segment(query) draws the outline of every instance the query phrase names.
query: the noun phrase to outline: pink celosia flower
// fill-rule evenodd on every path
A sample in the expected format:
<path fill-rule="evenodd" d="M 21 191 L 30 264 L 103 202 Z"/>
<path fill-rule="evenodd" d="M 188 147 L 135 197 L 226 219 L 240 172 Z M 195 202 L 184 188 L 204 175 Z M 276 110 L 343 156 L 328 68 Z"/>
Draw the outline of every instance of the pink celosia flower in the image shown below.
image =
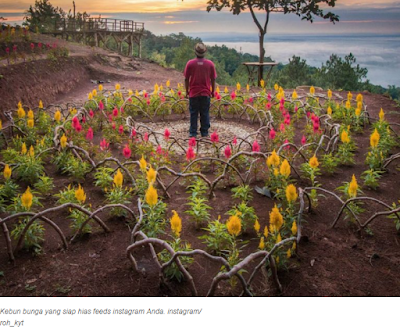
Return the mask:
<path fill-rule="evenodd" d="M 162 155 L 163 153 L 163 151 L 161 145 L 158 145 L 156 151 L 157 154 Z"/>
<path fill-rule="evenodd" d="M 86 117 L 84 116 L 82 116 L 82 123 L 86 123 Z"/>
<path fill-rule="evenodd" d="M 75 117 L 77 116 L 73 117 L 72 122 L 72 127 L 75 128 L 79 123 L 79 121 L 77 117 Z"/>
<path fill-rule="evenodd" d="M 286 124 L 282 123 L 280 125 L 280 131 L 283 132 L 285 131 L 285 125 Z"/>
<path fill-rule="evenodd" d="M 306 138 L 303 134 L 301 141 L 301 144 L 304 145 L 306 144 Z"/>
<path fill-rule="evenodd" d="M 128 159 L 129 158 L 131 157 L 131 149 L 130 149 L 128 144 L 126 144 L 123 150 L 123 156 Z"/>
<path fill-rule="evenodd" d="M 290 115 L 288 112 L 287 115 L 285 117 L 284 124 L 289 125 L 290 125 L 291 119 Z"/>
<path fill-rule="evenodd" d="M 148 99 L 146 98 L 148 98 L 148 93 L 146 91 L 144 94 L 144 98 Z"/>
<path fill-rule="evenodd" d="M 124 133 L 124 129 L 123 125 L 120 125 L 118 131 L 120 132 L 118 133 L 122 135 Z"/>
<path fill-rule="evenodd" d="M 92 109 L 90 109 L 89 114 L 89 115 L 92 119 L 94 117 L 94 113 Z"/>
<path fill-rule="evenodd" d="M 219 136 L 217 132 L 215 131 L 211 134 L 210 138 L 213 143 L 217 143 L 219 140 Z"/>
<path fill-rule="evenodd" d="M 78 134 L 81 130 L 82 132 L 82 127 L 80 123 L 78 121 L 78 124 L 74 127 L 77 133 L 78 131 Z"/>
<path fill-rule="evenodd" d="M 90 126 L 89 128 L 86 135 L 86 139 L 88 140 L 92 140 L 93 138 L 93 130 Z"/>
<path fill-rule="evenodd" d="M 275 139 L 276 135 L 276 131 L 272 128 L 269 133 L 269 137 L 271 140 Z"/>
<path fill-rule="evenodd" d="M 100 100 L 98 105 L 99 109 L 99 110 L 103 111 L 104 109 L 104 105 L 102 101 Z"/>
<path fill-rule="evenodd" d="M 147 99 L 146 104 L 149 105 L 151 104 L 150 99 Z"/>
<path fill-rule="evenodd" d="M 229 145 L 227 145 L 224 150 L 224 154 L 227 159 L 229 159 L 232 153 L 231 149 Z"/>
<path fill-rule="evenodd" d="M 272 104 L 268 102 L 266 105 L 266 109 L 269 111 L 270 110 L 272 105 L 270 105 Z"/>
<path fill-rule="evenodd" d="M 189 148 L 187 150 L 186 155 L 186 159 L 189 161 L 195 159 L 195 154 L 193 148 L 189 146 Z"/>
<path fill-rule="evenodd" d="M 195 147 L 196 143 L 196 139 L 197 138 L 193 137 L 189 139 L 188 144 L 190 147 Z"/>
<path fill-rule="evenodd" d="M 235 145 L 237 145 L 237 140 L 236 136 L 234 136 L 232 144 Z"/>
<path fill-rule="evenodd" d="M 124 113 L 124 110 L 122 106 L 121 105 L 120 112 L 123 113 Z"/>
<path fill-rule="evenodd" d="M 107 149 L 108 149 L 109 145 L 109 144 L 103 137 L 103 139 L 100 143 L 100 149 L 103 151 Z"/>
<path fill-rule="evenodd" d="M 260 147 L 256 139 L 253 143 L 252 148 L 252 152 L 260 152 Z"/>
<path fill-rule="evenodd" d="M 114 121 L 112 124 L 112 129 L 115 130 L 116 129 L 116 125 Z"/>
<path fill-rule="evenodd" d="M 235 91 L 233 91 L 230 96 L 233 101 L 234 99 L 235 101 L 236 95 Z"/>
<path fill-rule="evenodd" d="M 251 103 L 253 103 L 253 98 L 251 97 L 247 100 Z"/>
<path fill-rule="evenodd" d="M 116 108 L 114 108 L 112 114 L 115 118 L 116 117 L 118 116 L 118 109 Z"/>
<path fill-rule="evenodd" d="M 149 139 L 148 133 L 146 131 L 143 138 L 146 143 Z"/>
<path fill-rule="evenodd" d="M 131 137 L 136 137 L 137 133 L 135 128 L 133 128 L 131 133 Z"/>
<path fill-rule="evenodd" d="M 171 134 L 169 130 L 168 129 L 167 127 L 164 132 L 164 139 L 167 140 L 168 140 Z"/>
<path fill-rule="evenodd" d="M 298 108 L 299 107 L 295 106 L 294 110 L 297 114 L 298 109 Z"/>
<path fill-rule="evenodd" d="M 268 93 L 267 97 L 268 101 L 271 101 L 272 98 L 270 93 Z"/>

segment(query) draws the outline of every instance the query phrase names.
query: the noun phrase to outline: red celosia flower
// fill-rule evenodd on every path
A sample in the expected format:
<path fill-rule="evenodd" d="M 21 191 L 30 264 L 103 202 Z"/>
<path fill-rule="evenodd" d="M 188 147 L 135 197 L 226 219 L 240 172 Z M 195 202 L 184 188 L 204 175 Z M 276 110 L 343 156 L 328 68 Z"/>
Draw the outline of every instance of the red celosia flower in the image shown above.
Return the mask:
<path fill-rule="evenodd" d="M 147 99 L 146 103 L 148 104 L 146 105 L 150 105 L 151 101 L 150 103 L 150 99 Z"/>
<path fill-rule="evenodd" d="M 162 155 L 163 153 L 163 151 L 161 145 L 158 145 L 156 151 L 157 154 Z"/>
<path fill-rule="evenodd" d="M 280 101 L 280 105 L 283 106 L 284 106 L 285 102 L 284 98 L 281 98 Z"/>
<path fill-rule="evenodd" d="M 89 115 L 92 119 L 94 117 L 94 113 L 92 109 L 90 109 L 89 114 Z"/>
<path fill-rule="evenodd" d="M 119 128 L 119 134 L 121 134 L 122 135 L 124 131 L 124 129 L 123 125 L 120 125 Z"/>
<path fill-rule="evenodd" d="M 103 139 L 100 143 L 100 149 L 103 151 L 107 149 L 108 149 L 109 145 L 108 141 L 107 143 L 105 139 Z"/>
<path fill-rule="evenodd" d="M 247 100 L 251 103 L 253 103 L 253 98 L 251 97 Z"/>
<path fill-rule="evenodd" d="M 136 137 L 137 133 L 135 128 L 132 129 L 131 137 Z"/>
<path fill-rule="evenodd" d="M 229 145 L 228 144 L 225 148 L 224 153 L 226 158 L 229 159 L 232 153 L 231 149 Z"/>
<path fill-rule="evenodd" d="M 180 95 L 181 97 L 182 93 L 179 89 L 178 94 L 179 97 Z"/>
<path fill-rule="evenodd" d="M 272 105 L 270 105 L 272 104 L 268 102 L 266 105 L 266 109 L 269 110 L 270 110 Z"/>
<path fill-rule="evenodd" d="M 252 152 L 260 152 L 260 147 L 256 139 L 253 143 L 252 148 Z"/>
<path fill-rule="evenodd" d="M 170 132 L 167 127 L 164 132 L 164 139 L 167 140 L 169 139 L 171 133 Z"/>
<path fill-rule="evenodd" d="M 221 95 L 220 94 L 216 94 L 216 98 L 217 100 L 221 100 Z"/>
<path fill-rule="evenodd" d="M 304 145 L 306 144 L 306 138 L 303 134 L 301 141 L 301 144 Z"/>
<path fill-rule="evenodd" d="M 197 138 L 193 137 L 189 139 L 188 145 L 191 147 L 195 147 L 196 143 L 196 139 Z"/>
<path fill-rule="evenodd" d="M 285 125 L 286 124 L 282 123 L 280 125 L 280 131 L 283 132 L 285 131 Z"/>
<path fill-rule="evenodd" d="M 124 113 L 124 110 L 122 106 L 121 105 L 120 112 L 123 113 Z"/>
<path fill-rule="evenodd" d="M 115 130 L 116 129 L 116 125 L 114 121 L 112 124 L 112 129 Z"/>
<path fill-rule="evenodd" d="M 219 140 L 219 136 L 217 132 L 215 131 L 211 134 L 210 138 L 213 143 L 217 143 Z"/>
<path fill-rule="evenodd" d="M 285 117 L 284 124 L 289 125 L 290 125 L 291 120 L 290 115 L 288 112 L 287 115 Z"/>
<path fill-rule="evenodd" d="M 42 43 L 39 42 L 38 44 L 38 48 L 42 48 Z"/>
<path fill-rule="evenodd" d="M 127 159 L 131 157 L 131 149 L 130 149 L 128 144 L 126 144 L 123 150 L 123 154 L 126 159 L 127 157 Z"/>
<path fill-rule="evenodd" d="M 92 140 L 93 138 L 93 130 L 90 126 L 89 128 L 86 135 L 86 139 L 88 140 Z"/>
<path fill-rule="evenodd" d="M 294 110 L 297 114 L 298 109 L 298 108 L 299 107 L 295 106 Z"/>
<path fill-rule="evenodd" d="M 148 93 L 146 91 L 144 94 L 144 98 L 148 98 Z"/>
<path fill-rule="evenodd" d="M 98 108 L 99 106 L 99 110 L 103 111 L 104 109 L 104 105 L 102 101 L 100 99 L 99 103 Z"/>
<path fill-rule="evenodd" d="M 84 116 L 82 116 L 82 123 L 86 123 L 86 117 Z"/>
<path fill-rule="evenodd" d="M 77 116 L 73 117 L 72 122 L 72 127 L 75 128 L 79 123 L 79 121 L 77 117 L 75 117 Z"/>
<path fill-rule="evenodd" d="M 80 123 L 78 121 L 78 124 L 74 127 L 77 133 L 78 131 L 78 134 L 81 130 L 82 132 L 82 127 Z"/>
<path fill-rule="evenodd" d="M 269 137 L 271 140 L 275 139 L 276 135 L 276 133 L 274 129 L 272 128 L 269 133 Z"/>
<path fill-rule="evenodd" d="M 235 145 L 237 145 L 237 140 L 236 136 L 234 136 L 232 144 Z"/>
<path fill-rule="evenodd" d="M 33 44 L 35 43 L 31 43 L 30 46 L 31 50 L 34 50 L 35 45 Z"/>
<path fill-rule="evenodd" d="M 149 139 L 148 133 L 146 131 L 143 138 L 146 143 Z"/>
<path fill-rule="evenodd" d="M 10 50 L 10 48 L 8 46 L 6 49 L 6 53 L 9 54 Z"/>
<path fill-rule="evenodd" d="M 231 99 L 234 100 L 235 100 L 236 96 L 236 95 L 235 91 L 233 91 L 230 96 L 231 96 Z"/>
<path fill-rule="evenodd" d="M 267 97 L 268 101 L 271 101 L 272 98 L 270 93 L 268 93 Z"/>
<path fill-rule="evenodd" d="M 188 150 L 187 148 L 186 157 L 187 161 L 191 161 L 191 160 L 195 159 L 195 154 L 193 148 L 189 146 Z"/>
<path fill-rule="evenodd" d="M 114 108 L 112 113 L 114 117 L 117 117 L 118 115 L 118 109 L 116 108 Z"/>

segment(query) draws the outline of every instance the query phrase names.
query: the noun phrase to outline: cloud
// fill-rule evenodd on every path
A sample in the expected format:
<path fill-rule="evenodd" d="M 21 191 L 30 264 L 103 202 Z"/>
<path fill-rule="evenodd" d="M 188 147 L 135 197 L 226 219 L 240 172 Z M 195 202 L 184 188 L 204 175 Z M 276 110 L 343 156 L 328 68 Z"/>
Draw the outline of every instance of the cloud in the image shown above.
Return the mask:
<path fill-rule="evenodd" d="M 168 25 L 179 24 L 185 24 L 196 23 L 200 21 L 164 21 L 163 23 Z"/>

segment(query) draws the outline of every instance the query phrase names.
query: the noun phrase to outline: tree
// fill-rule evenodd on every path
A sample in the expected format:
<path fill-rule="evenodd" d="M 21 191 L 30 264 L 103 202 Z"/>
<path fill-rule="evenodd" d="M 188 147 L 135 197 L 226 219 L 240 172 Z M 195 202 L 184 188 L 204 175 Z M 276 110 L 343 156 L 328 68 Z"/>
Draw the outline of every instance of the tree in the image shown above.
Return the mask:
<path fill-rule="evenodd" d="M 305 20 L 312 22 L 316 16 L 324 19 L 328 19 L 333 23 L 339 20 L 339 16 L 331 12 L 324 13 L 324 10 L 320 6 L 321 4 L 331 7 L 335 7 L 336 0 L 298 0 L 294 1 L 286 0 L 208 0 L 207 12 L 213 9 L 220 11 L 224 8 L 230 8 L 230 10 L 234 15 L 238 15 L 245 10 L 249 10 L 256 25 L 259 31 L 259 59 L 260 63 L 264 62 L 265 51 L 264 46 L 264 38 L 267 33 L 267 29 L 270 18 L 270 14 L 274 12 L 278 12 L 286 14 L 293 13 Z M 256 15 L 256 11 L 265 12 L 265 20 L 263 24 L 258 19 Z M 258 85 L 263 77 L 263 67 L 259 66 Z"/>

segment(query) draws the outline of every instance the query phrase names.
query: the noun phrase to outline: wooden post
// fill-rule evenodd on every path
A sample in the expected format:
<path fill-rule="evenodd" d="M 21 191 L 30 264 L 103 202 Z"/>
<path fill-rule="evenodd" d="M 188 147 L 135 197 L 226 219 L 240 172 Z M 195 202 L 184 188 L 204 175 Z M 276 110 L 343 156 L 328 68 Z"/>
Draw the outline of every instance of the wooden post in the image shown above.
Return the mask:
<path fill-rule="evenodd" d="M 139 35 L 138 50 L 138 57 L 141 58 L 141 36 Z"/>
<path fill-rule="evenodd" d="M 134 39 L 133 34 L 131 34 L 130 39 L 130 56 L 134 57 Z"/>
<path fill-rule="evenodd" d="M 99 47 L 99 42 L 97 32 L 94 32 L 94 36 L 95 46 L 98 47 Z"/>

